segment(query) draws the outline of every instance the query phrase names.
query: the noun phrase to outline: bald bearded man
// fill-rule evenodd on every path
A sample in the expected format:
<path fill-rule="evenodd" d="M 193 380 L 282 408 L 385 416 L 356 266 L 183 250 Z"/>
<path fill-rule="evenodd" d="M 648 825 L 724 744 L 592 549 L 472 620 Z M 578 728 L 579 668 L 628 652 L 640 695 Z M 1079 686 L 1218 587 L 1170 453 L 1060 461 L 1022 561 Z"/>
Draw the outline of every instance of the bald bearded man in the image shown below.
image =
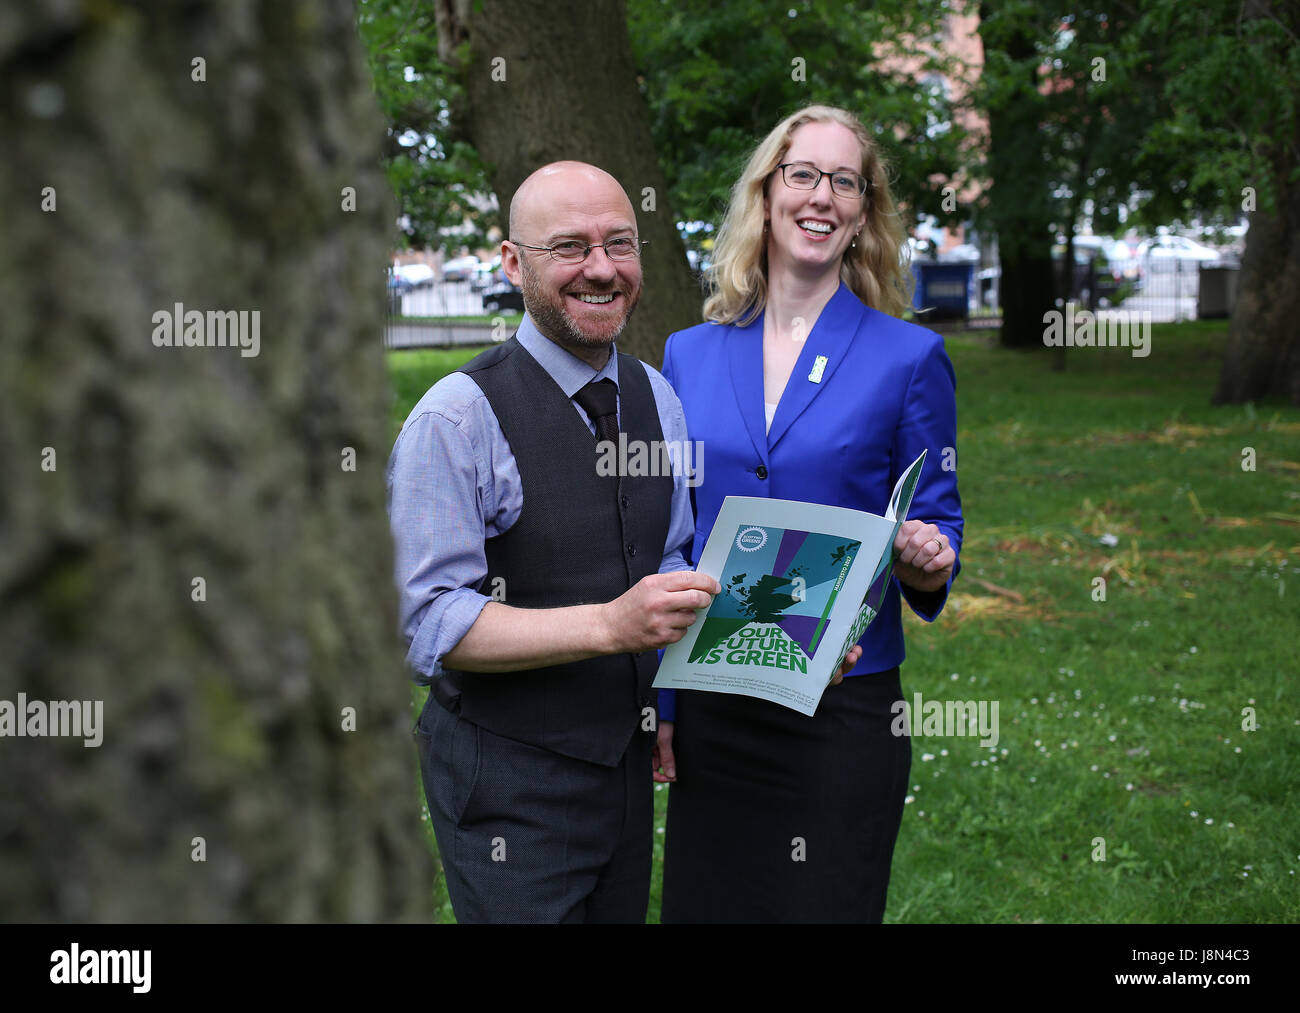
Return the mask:
<path fill-rule="evenodd" d="M 410 412 L 389 461 L 388 484 L 402 622 L 415 679 L 431 689 L 415 730 L 426 796 L 456 918 L 462 922 L 644 922 L 648 903 L 652 836 L 653 674 L 657 649 L 680 639 L 720 586 L 685 563 L 694 527 L 685 475 L 606 475 L 597 465 L 597 438 L 687 442 L 681 403 L 659 372 L 614 348 L 641 291 L 640 247 L 632 205 L 615 179 L 590 164 L 560 161 L 533 172 L 514 195 L 501 256 L 506 275 L 523 290 L 526 314 L 516 334 L 435 384 Z"/>

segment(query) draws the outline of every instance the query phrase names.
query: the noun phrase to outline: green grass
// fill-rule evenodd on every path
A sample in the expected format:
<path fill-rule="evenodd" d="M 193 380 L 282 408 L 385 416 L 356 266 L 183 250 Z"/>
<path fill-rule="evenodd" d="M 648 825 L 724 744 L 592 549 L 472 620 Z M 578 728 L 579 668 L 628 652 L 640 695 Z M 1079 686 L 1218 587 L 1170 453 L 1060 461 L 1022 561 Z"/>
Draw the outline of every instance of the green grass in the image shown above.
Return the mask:
<path fill-rule="evenodd" d="M 932 626 L 908 617 L 904 696 L 999 701 L 1000 742 L 990 751 L 970 737 L 915 739 L 910 796 L 894 856 L 887 922 L 1300 922 L 1300 709 L 1295 705 L 1297 608 L 1300 565 L 1300 410 L 1280 405 L 1210 406 L 1227 325 L 1200 322 L 1153 327 L 1151 355 L 1136 359 L 1124 348 L 1070 349 L 1065 373 L 1049 371 L 1049 355 L 998 350 L 981 334 L 954 334 L 945 339 L 958 376 L 959 478 L 966 522 L 962 572 L 945 613 Z M 464 352 L 391 352 L 393 381 L 411 402 Z M 662 834 L 656 834 L 650 920 L 658 919 Z M 1242 709 L 1253 706 L 1259 728 L 1243 731 Z M 667 792 L 656 792 L 656 828 L 662 828 Z M 1242 470 L 1243 448 L 1254 448 L 1255 471 Z M 1105 601 L 1093 600 L 1096 577 L 1105 578 Z M 1096 838 L 1105 838 L 1105 861 L 1093 861 Z M 437 916 L 451 918 L 443 897 Z"/>
<path fill-rule="evenodd" d="M 449 349 L 415 349 L 397 350 L 387 353 L 390 377 L 394 392 L 392 408 L 394 438 L 413 407 L 430 387 L 445 375 L 453 371 L 483 350 L 485 346 L 457 346 Z"/>

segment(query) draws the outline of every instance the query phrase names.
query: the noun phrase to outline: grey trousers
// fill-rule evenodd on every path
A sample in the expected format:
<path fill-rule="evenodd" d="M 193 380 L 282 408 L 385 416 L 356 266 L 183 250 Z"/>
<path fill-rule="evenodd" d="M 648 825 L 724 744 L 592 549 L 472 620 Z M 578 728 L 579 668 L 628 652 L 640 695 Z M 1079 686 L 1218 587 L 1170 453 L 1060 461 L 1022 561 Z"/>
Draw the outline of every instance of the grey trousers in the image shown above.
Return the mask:
<path fill-rule="evenodd" d="M 496 735 L 448 710 L 430 694 L 415 729 L 424 787 L 453 908 L 460 923 L 644 923 L 648 904 L 653 828 L 653 783 L 650 769 L 653 734 L 638 730 L 619 764 L 611 769 Z"/>

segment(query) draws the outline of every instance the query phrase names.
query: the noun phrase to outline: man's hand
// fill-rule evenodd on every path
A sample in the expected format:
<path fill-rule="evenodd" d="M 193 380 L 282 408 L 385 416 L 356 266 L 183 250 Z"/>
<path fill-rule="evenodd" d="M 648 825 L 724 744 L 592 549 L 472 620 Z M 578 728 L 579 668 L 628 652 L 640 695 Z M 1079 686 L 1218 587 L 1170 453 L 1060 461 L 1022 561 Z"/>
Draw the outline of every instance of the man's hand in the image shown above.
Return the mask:
<path fill-rule="evenodd" d="M 946 537 L 935 525 L 916 520 L 906 520 L 901 524 L 893 547 L 897 555 L 894 563 L 894 573 L 902 583 L 921 591 L 935 591 L 945 587 L 951 577 L 957 558 Z"/>
<path fill-rule="evenodd" d="M 714 578 L 692 571 L 679 571 L 665 574 L 650 574 L 618 598 L 602 606 L 609 653 L 635 653 L 663 647 L 681 640 L 686 631 L 697 619 L 697 610 L 707 608 L 721 587 Z"/>
<path fill-rule="evenodd" d="M 673 721 L 660 721 L 658 725 L 656 742 L 653 748 L 652 765 L 652 778 L 657 783 L 670 783 L 676 781 L 675 760 L 672 747 L 673 731 Z"/>

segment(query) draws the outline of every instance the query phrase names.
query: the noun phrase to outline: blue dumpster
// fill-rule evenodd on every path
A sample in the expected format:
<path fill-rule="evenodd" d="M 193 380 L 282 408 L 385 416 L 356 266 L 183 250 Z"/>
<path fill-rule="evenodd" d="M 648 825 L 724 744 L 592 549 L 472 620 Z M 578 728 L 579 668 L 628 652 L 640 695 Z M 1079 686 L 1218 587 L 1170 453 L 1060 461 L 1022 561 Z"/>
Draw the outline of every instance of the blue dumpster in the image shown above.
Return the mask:
<path fill-rule="evenodd" d="M 969 307 L 974 297 L 974 265 L 967 263 L 947 263 L 913 262 L 911 266 L 916 280 L 912 306 L 917 312 L 927 310 L 922 319 L 928 321 L 943 319 L 968 319 Z"/>

